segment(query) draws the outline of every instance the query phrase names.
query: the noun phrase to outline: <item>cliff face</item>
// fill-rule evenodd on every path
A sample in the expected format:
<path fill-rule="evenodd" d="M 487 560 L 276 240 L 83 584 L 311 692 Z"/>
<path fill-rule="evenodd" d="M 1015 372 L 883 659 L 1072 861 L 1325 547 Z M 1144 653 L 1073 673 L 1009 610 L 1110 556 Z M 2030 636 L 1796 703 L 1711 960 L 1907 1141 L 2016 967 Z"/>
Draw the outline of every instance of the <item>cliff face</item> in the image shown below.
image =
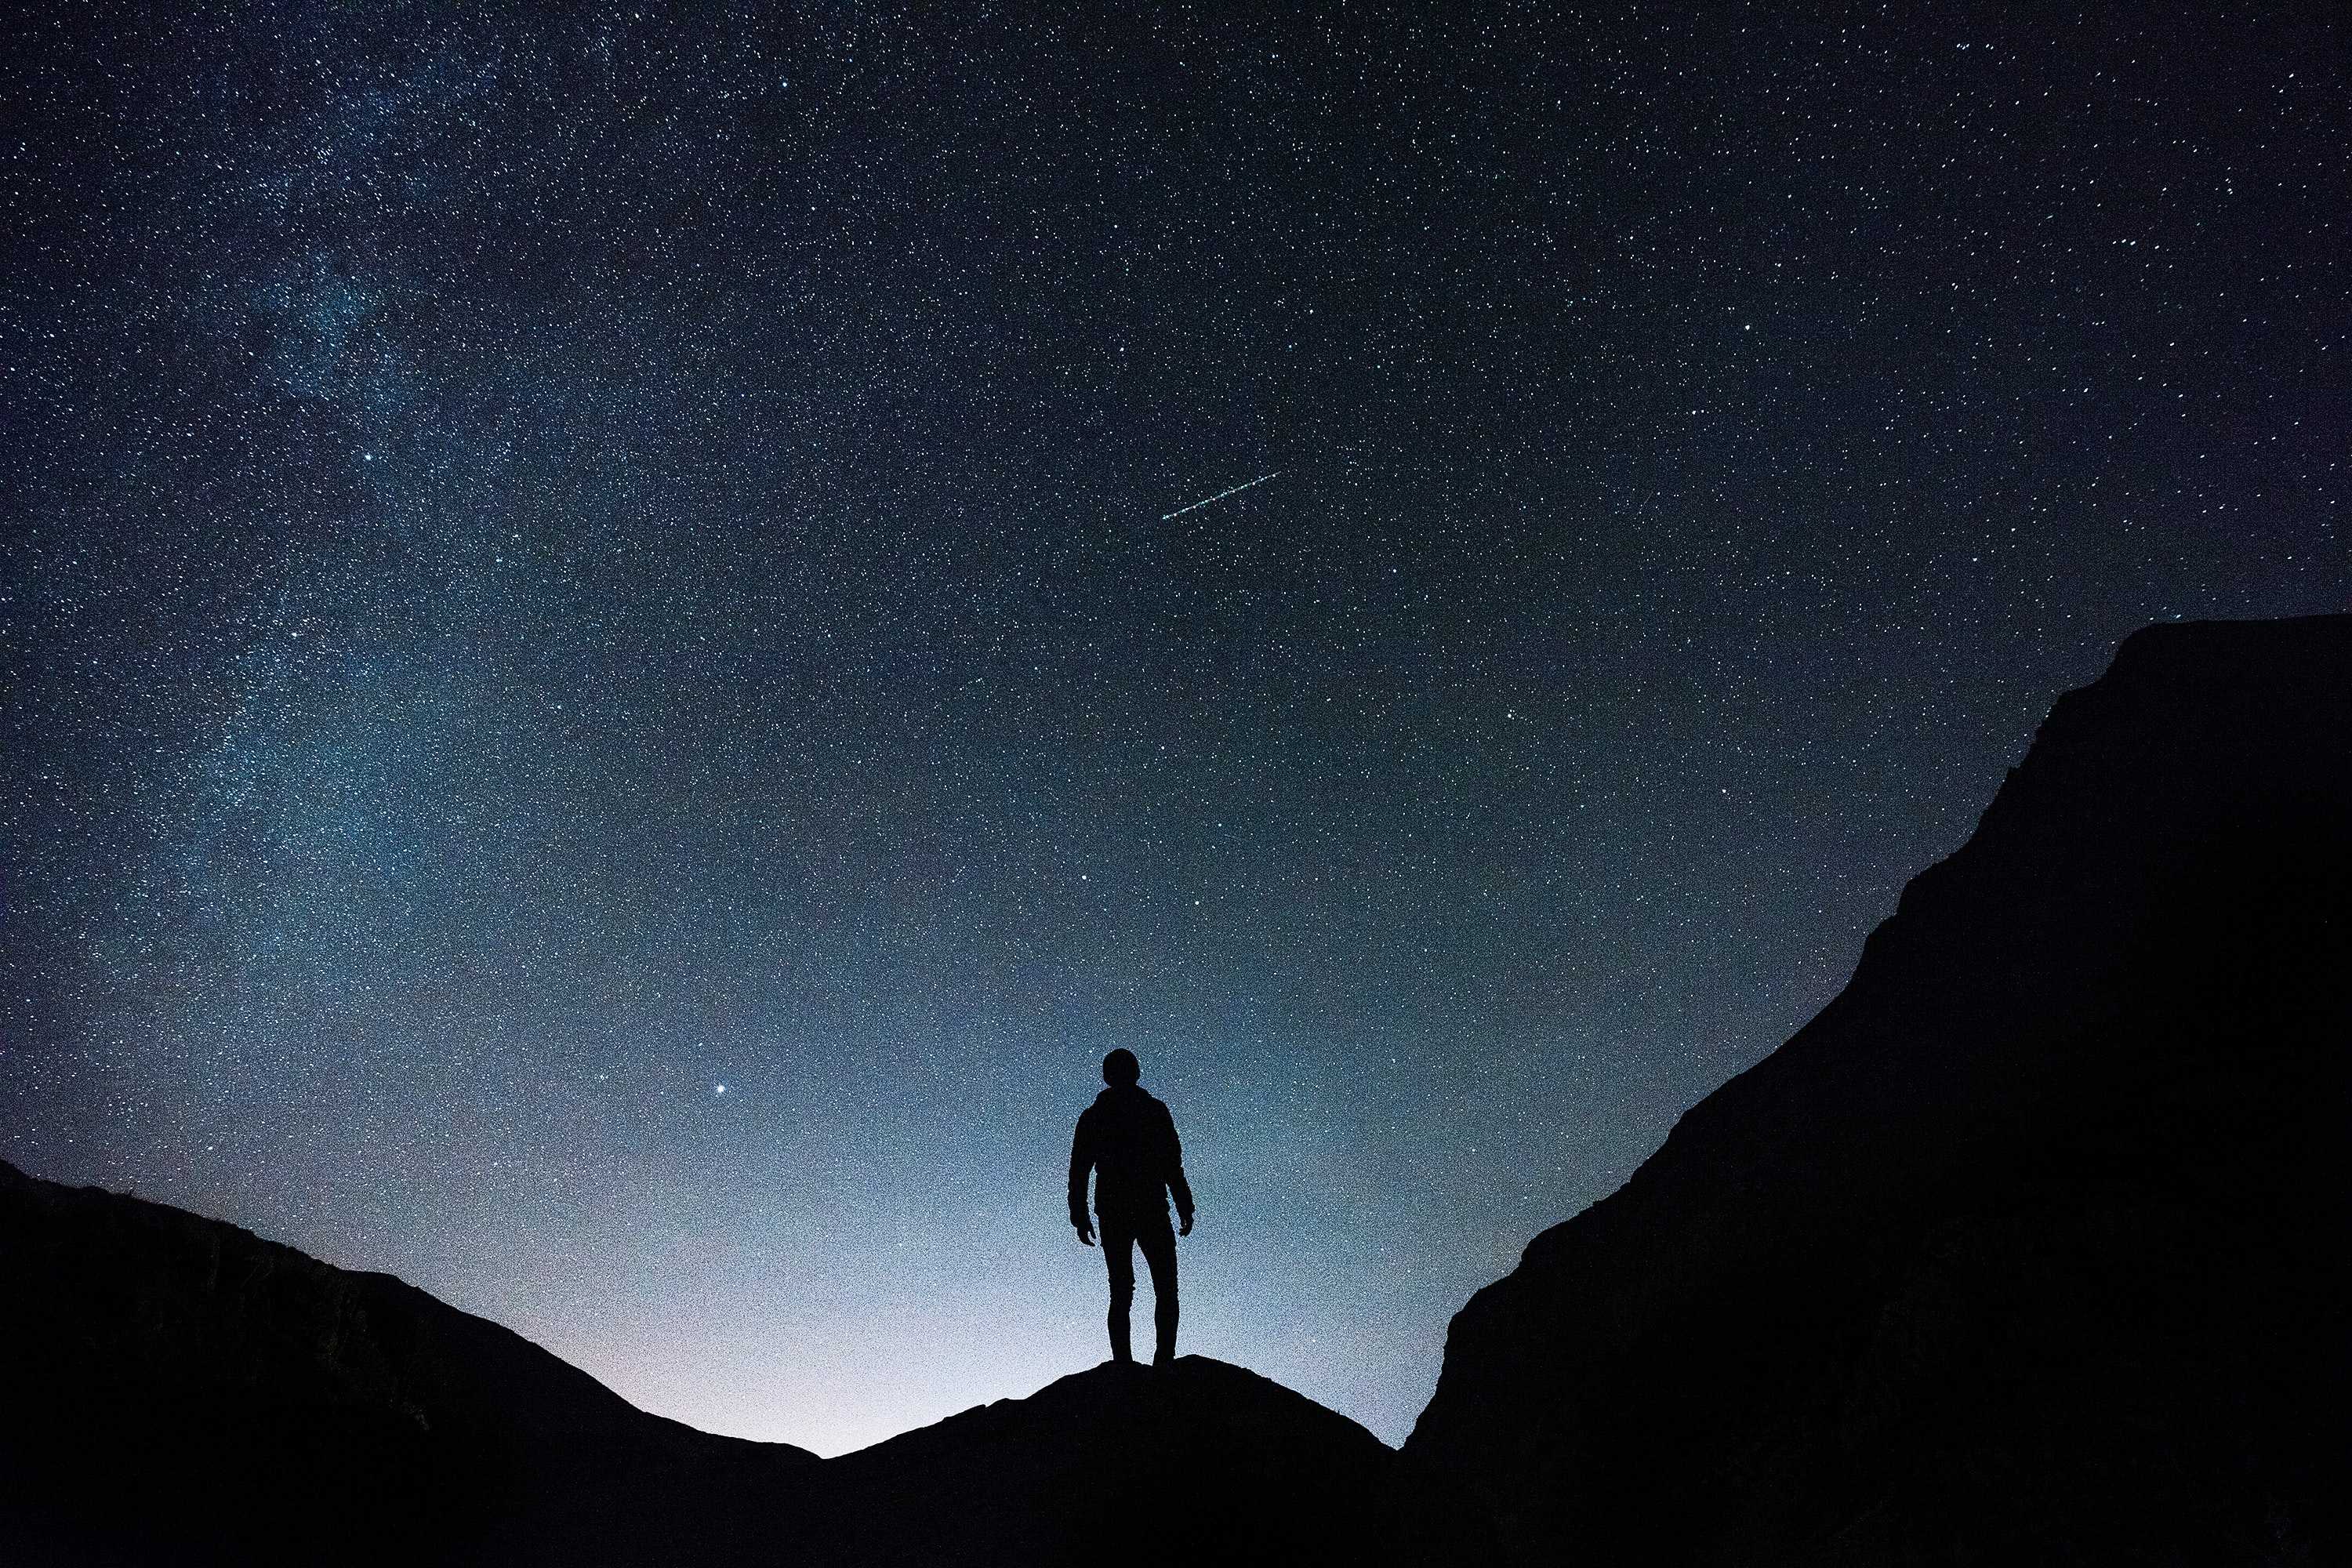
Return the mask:
<path fill-rule="evenodd" d="M 2342 1560 L 2341 1479 L 2352 1471 L 2340 1391 L 2348 1364 L 2341 1260 L 2352 1202 L 2352 616 L 2159 626 L 2132 637 L 2101 680 L 2060 700 L 1964 847 L 1912 881 L 1842 994 L 1777 1052 L 1696 1106 L 1622 1190 L 1534 1240 L 1515 1272 L 1478 1293 L 1453 1322 L 1440 1384 L 1405 1452 L 1467 1493 L 1503 1530 L 1510 1560 L 1652 1563 Z"/>

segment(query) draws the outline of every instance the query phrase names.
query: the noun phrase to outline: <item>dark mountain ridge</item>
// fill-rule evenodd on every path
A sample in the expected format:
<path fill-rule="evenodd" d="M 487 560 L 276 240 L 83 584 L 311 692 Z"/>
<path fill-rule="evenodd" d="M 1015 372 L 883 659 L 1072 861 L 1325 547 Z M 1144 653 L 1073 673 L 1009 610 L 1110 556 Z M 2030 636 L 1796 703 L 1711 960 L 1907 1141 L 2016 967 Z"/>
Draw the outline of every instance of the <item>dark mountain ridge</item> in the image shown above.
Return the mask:
<path fill-rule="evenodd" d="M 821 1531 L 827 1541 L 855 1543 L 839 1561 L 877 1565 L 940 1563 L 1147 1565 L 1213 1563 L 1435 1563 L 1454 1561 L 1465 1532 L 1438 1521 L 1401 1469 L 1397 1455 L 1358 1424 L 1248 1370 L 1201 1356 L 1183 1356 L 1167 1369 L 1107 1363 L 1064 1378 L 1025 1400 L 996 1402 L 827 1463 Z M 952 1538 L 941 1537 L 940 1519 L 958 1521 Z"/>
<path fill-rule="evenodd" d="M 1440 1384 L 1405 1448 L 1499 1521 L 1513 1562 L 2341 1562 L 2347 1335 L 2341 1290 L 2352 1027 L 2352 616 L 2287 622 L 2160 626 L 2132 637 L 2099 682 L 2062 698 L 1963 848 L 1913 880 L 1839 996 L 1776 1053 L 1699 1102 L 1622 1190 L 1534 1240 L 1515 1273 L 1479 1292 L 1453 1322 Z"/>
<path fill-rule="evenodd" d="M 2106 677 L 2062 699 L 1965 847 L 1912 881 L 1842 994 L 1780 1050 L 1696 1106 L 1622 1190 L 1540 1237 L 1454 1319 L 1437 1391 L 1401 1457 L 1342 1417 L 1241 1369 L 1192 1357 L 1160 1373 L 1105 1365 L 836 1459 L 710 1436 L 644 1413 L 524 1340 L 382 1275 L 344 1273 L 226 1225 L 123 1195 L 58 1186 L 0 1165 L 0 1331 L 8 1420 L 0 1424 L 0 1559 L 12 1563 L 1021 1563 L 1235 1562 L 1746 1563 L 2347 1562 L 2347 1359 L 2342 1246 L 2352 1219 L 2352 616 L 2291 622 L 2162 626 L 2130 638 Z"/>
<path fill-rule="evenodd" d="M 793 1496 L 821 1461 L 804 1450 L 712 1436 L 637 1410 L 589 1376 L 502 1327 L 449 1307 L 388 1275 L 342 1271 L 233 1226 L 130 1196 L 40 1181 L 0 1162 L 0 1252 L 9 1286 L 0 1305 L 0 1342 L 8 1348 L 9 1420 L 0 1424 L 0 1528 L 23 1561 L 211 1563 L 449 1560 L 630 1562 L 678 1544 L 725 1553 L 740 1495 Z M 677 1518 L 652 1517 L 638 1503 L 650 1495 L 670 1500 Z"/>
<path fill-rule="evenodd" d="M 0 1425 L 0 1562 L 13 1563 L 1091 1564 L 1110 1550 L 1127 1563 L 1439 1561 L 1461 1531 L 1434 1540 L 1391 1451 L 1354 1422 L 1245 1370 L 1192 1355 L 1162 1371 L 1105 1364 L 828 1462 L 798 1448 L 715 1436 L 644 1412 L 521 1337 L 381 1274 L 345 1272 L 229 1225 L 131 1196 L 42 1182 L 0 1162 L 0 1322 L 8 1419 Z"/>

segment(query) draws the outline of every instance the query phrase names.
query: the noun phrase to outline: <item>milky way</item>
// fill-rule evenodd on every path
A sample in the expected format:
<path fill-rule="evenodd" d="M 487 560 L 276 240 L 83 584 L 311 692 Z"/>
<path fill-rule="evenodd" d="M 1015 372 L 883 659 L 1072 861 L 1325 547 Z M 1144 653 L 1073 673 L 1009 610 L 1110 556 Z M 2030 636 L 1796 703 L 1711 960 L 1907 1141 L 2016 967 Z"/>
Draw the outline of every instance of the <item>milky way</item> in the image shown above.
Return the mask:
<path fill-rule="evenodd" d="M 1612 1190 L 1699 1095 L 1763 1055 L 1832 995 L 1906 875 L 1958 843 L 2050 701 L 2145 621 L 2342 609 L 2352 373 L 2347 35 L 2337 7 L 2076 21 L 2000 8 L 1798 23 L 1775 7 L 1665 7 L 1640 24 L 1354 8 L 1340 21 L 1102 20 L 1063 10 L 542 11 L 302 5 L 125 9 L 25 23 L 1 67 L 0 268 L 0 1154 L 37 1174 L 133 1189 L 411 1282 L 520 1330 L 664 1415 L 834 1453 L 1097 1360 L 1102 1265 L 1066 1227 L 1060 1165 L 1106 1050 L 1129 1046 L 1183 1129 L 1202 1221 L 1185 1248 L 1185 1347 L 1247 1364 L 1400 1439 L 1433 1383 L 1447 1315 L 1541 1229 Z M 1277 469 L 1284 479 L 1171 515 L 1170 501 Z"/>

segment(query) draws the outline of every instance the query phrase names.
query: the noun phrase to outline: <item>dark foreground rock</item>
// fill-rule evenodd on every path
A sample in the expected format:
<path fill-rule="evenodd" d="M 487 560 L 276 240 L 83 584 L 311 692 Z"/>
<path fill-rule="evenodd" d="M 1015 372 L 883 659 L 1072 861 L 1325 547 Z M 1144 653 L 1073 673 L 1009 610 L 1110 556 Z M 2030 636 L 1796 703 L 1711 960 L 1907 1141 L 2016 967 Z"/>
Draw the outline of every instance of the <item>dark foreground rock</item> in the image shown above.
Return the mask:
<path fill-rule="evenodd" d="M 2345 1563 L 2352 1463 L 2345 1256 L 2352 1212 L 2352 616 L 2282 623 L 2159 626 L 2133 637 L 2098 683 L 2062 699 L 1964 847 L 1913 881 L 1840 997 L 1771 1057 L 1701 1102 L 1622 1190 L 1536 1239 L 1513 1274 L 1479 1293 L 1454 1321 L 1440 1384 L 1405 1453 L 1454 1480 L 1501 1525 L 1510 1562 L 1643 1563 Z"/>
<path fill-rule="evenodd" d="M 1422 1563 L 1452 1561 L 1460 1539 L 1431 1518 L 1408 1489 L 1396 1455 L 1357 1424 L 1244 1368 L 1190 1355 L 1163 1369 L 1109 1364 L 1064 1378 L 1027 1400 L 995 1403 L 828 1463 L 824 1517 L 842 1563 L 888 1564 Z"/>
<path fill-rule="evenodd" d="M 796 1448 L 717 1437 L 645 1413 L 520 1337 L 383 1275 L 345 1272 L 228 1225 L 126 1195 L 50 1184 L 0 1166 L 0 1564 L 21 1565 L 321 1563 L 965 1565 L 1091 1563 L 1442 1563 L 1460 1535 L 1434 1530 L 1403 1485 L 1397 1456 L 1353 1422 L 1243 1369 L 1192 1356 L 1161 1371 L 1107 1365 L 829 1462 Z"/>
<path fill-rule="evenodd" d="M 756 1500 L 768 1530 L 787 1520 L 822 1462 L 803 1449 L 718 1437 L 637 1410 L 590 1377 L 499 1326 L 457 1310 L 386 1275 L 342 1271 L 234 1226 L 135 1198 L 39 1181 L 0 1163 L 0 1339 L 6 1415 L 0 1430 L 0 1557 L 11 1563 L 625 1563 L 740 1559 L 757 1547 L 746 1500 Z"/>

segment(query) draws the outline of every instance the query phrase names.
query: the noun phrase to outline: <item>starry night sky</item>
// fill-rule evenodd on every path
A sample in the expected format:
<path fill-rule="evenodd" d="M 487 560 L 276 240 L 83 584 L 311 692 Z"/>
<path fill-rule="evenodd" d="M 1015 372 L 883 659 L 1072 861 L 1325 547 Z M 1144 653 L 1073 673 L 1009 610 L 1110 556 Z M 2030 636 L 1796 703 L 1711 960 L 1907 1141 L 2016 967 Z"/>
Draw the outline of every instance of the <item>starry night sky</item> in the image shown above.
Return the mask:
<path fill-rule="evenodd" d="M 1100 1359 L 1102 1265 L 1066 1227 L 1062 1164 L 1105 1051 L 1129 1046 L 1182 1129 L 1202 1223 L 1185 1247 L 1185 1348 L 1243 1363 L 1401 1439 L 1435 1380 L 1446 1318 L 1538 1231 L 1614 1188 L 1697 1097 L 1764 1054 L 1832 995 L 1906 878 L 1961 841 L 2049 703 L 2148 620 L 2342 610 L 2352 384 L 2352 33 L 2333 4 L 2216 22 L 2202 6 L 1854 9 L 1676 5 L 1574 21 L 1550 7 L 1352 6 L 1331 20 L 1099 19 L 1094 7 L 568 8 L 128 5 L 20 23 L 0 79 L 0 1155 L 41 1176 L 133 1189 L 414 1283 L 541 1341 L 645 1406 L 708 1428 L 840 1452 Z"/>

